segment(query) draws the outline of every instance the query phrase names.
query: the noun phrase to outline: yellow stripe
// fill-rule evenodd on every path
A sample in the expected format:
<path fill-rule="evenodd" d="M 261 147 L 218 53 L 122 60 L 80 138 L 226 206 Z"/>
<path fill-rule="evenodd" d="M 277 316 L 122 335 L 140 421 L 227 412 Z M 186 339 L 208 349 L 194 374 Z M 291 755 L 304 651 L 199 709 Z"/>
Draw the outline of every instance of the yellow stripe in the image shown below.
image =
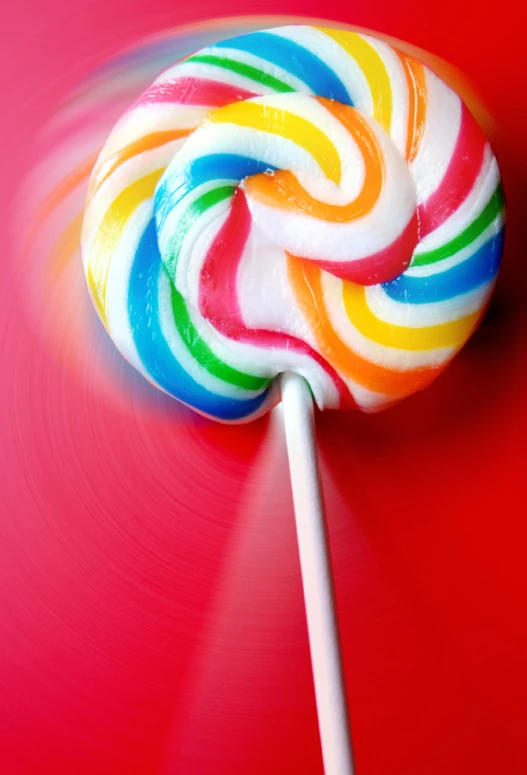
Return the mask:
<path fill-rule="evenodd" d="M 368 338 L 382 345 L 410 351 L 421 351 L 444 347 L 458 347 L 467 340 L 475 328 L 481 313 L 480 311 L 454 321 L 436 325 L 415 328 L 396 325 L 382 321 L 374 315 L 367 304 L 365 287 L 349 282 L 343 282 L 343 299 L 347 315 L 350 321 L 359 332 Z"/>
<path fill-rule="evenodd" d="M 330 28 L 317 28 L 335 41 L 356 61 L 363 72 L 368 82 L 373 102 L 373 117 L 386 131 L 390 132 L 392 116 L 392 92 L 389 74 L 381 57 L 371 44 L 359 34 Z"/>
<path fill-rule="evenodd" d="M 101 318 L 106 326 L 105 306 L 106 302 L 106 289 L 108 273 L 113 254 L 127 222 L 132 214 L 143 201 L 152 197 L 163 170 L 159 169 L 136 181 L 119 194 L 107 211 L 99 228 L 88 259 L 87 280 L 94 302 Z"/>
<path fill-rule="evenodd" d="M 216 110 L 209 114 L 206 122 L 219 123 L 229 123 L 254 129 L 277 135 L 291 140 L 311 154 L 318 163 L 327 178 L 338 184 L 341 178 L 341 166 L 339 154 L 333 144 L 324 133 L 307 120 L 282 109 L 263 104 L 248 102 L 238 102 Z"/>

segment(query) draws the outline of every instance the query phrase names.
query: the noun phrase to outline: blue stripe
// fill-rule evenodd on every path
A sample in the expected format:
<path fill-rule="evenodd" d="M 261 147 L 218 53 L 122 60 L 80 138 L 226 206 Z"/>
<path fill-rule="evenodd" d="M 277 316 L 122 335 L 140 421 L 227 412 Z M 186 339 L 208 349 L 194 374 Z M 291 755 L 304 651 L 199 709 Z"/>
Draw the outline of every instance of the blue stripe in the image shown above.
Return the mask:
<path fill-rule="evenodd" d="M 130 277 L 128 297 L 128 311 L 134 342 L 144 367 L 153 380 L 164 390 L 176 398 L 205 413 L 223 420 L 235 420 L 250 416 L 262 405 L 268 394 L 268 389 L 254 398 L 241 400 L 219 396 L 205 389 L 188 374 L 173 355 L 159 325 L 159 310 L 158 291 L 159 275 L 163 268 L 157 242 L 155 224 L 153 218 L 145 230 L 136 251 Z"/>
<path fill-rule="evenodd" d="M 307 85 L 315 95 L 336 100 L 347 105 L 353 105 L 350 95 L 342 82 L 329 66 L 324 63 L 319 57 L 295 42 L 268 32 L 254 32 L 217 43 L 213 48 L 228 48 L 247 52 L 278 66 L 296 77 Z"/>
<path fill-rule="evenodd" d="M 215 179 L 229 179 L 240 181 L 244 178 L 269 171 L 276 171 L 277 168 L 265 162 L 249 157 L 233 154 L 223 154 L 219 153 L 201 157 L 192 161 L 185 170 L 185 174 L 190 186 L 194 187 Z"/>
<path fill-rule="evenodd" d="M 404 274 L 392 282 L 384 283 L 383 287 L 388 296 L 397 301 L 408 304 L 417 304 L 444 301 L 473 290 L 493 279 L 498 272 L 503 248 L 504 236 L 504 229 L 501 230 L 476 251 L 473 255 L 452 268 L 441 273 L 423 277 L 415 277 Z"/>
<path fill-rule="evenodd" d="M 187 194 L 200 185 L 216 180 L 230 180 L 238 182 L 250 176 L 269 171 L 278 170 L 272 165 L 252 158 L 234 154 L 213 154 L 192 160 L 183 170 L 176 172 L 171 172 L 170 167 L 157 186 L 154 203 L 154 207 L 158 229 L 161 230 L 170 212 Z"/>

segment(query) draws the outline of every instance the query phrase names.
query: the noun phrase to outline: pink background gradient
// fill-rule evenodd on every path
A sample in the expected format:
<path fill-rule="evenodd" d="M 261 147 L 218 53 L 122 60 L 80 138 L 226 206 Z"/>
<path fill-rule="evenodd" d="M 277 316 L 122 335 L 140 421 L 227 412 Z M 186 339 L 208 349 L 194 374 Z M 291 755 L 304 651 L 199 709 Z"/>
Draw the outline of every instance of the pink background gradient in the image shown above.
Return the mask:
<path fill-rule="evenodd" d="M 331 537 L 358 775 L 522 775 L 526 772 L 527 618 L 525 439 L 527 414 L 525 213 L 527 165 L 525 98 L 524 26 L 512 6 L 446 0 L 437 6 L 413 0 L 266 2 L 131 0 L 34 0 L 10 3 L 0 36 L 2 178 L 0 211 L 4 247 L 0 278 L 0 769 L 3 775 L 269 775 L 273 773 L 322 774 L 286 458 L 278 415 L 233 430 L 205 421 L 139 383 L 119 358 L 112 361 L 109 390 L 103 390 L 89 367 L 91 351 L 78 351 L 75 375 L 46 343 L 27 308 L 31 265 L 18 263 L 12 237 L 25 227 L 14 208 L 15 194 L 30 165 L 32 138 L 78 81 L 125 47 L 166 28 L 214 17 L 255 13 L 321 16 L 370 28 L 404 39 L 452 62 L 466 74 L 494 116 L 493 143 L 501 164 L 508 203 L 508 230 L 504 267 L 489 315 L 476 336 L 436 385 L 390 412 L 376 416 L 319 414 L 318 434 Z"/>

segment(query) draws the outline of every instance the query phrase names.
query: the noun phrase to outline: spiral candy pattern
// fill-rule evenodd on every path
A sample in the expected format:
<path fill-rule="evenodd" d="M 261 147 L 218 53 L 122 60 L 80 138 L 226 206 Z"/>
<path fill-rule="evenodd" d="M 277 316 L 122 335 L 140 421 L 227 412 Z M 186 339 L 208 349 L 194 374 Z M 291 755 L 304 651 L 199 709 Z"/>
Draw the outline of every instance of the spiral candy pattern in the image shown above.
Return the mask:
<path fill-rule="evenodd" d="M 207 47 L 165 71 L 115 125 L 93 171 L 83 229 L 82 248 L 88 284 L 99 315 L 122 354 L 155 385 L 207 416 L 234 423 L 259 416 L 277 401 L 274 376 L 288 369 L 306 376 L 320 408 L 382 409 L 433 382 L 478 325 L 493 288 L 503 248 L 504 205 L 498 166 L 486 138 L 459 97 L 420 61 L 373 37 L 343 30 L 293 26 L 248 34 Z"/>

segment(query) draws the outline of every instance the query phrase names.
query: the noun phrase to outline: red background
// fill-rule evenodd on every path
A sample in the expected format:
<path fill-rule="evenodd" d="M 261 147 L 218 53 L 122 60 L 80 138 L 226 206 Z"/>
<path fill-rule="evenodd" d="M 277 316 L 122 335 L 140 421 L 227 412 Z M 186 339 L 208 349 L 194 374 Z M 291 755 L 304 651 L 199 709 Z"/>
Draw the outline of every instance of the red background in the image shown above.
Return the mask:
<path fill-rule="evenodd" d="M 124 367 L 116 382 L 119 400 L 109 400 L 87 376 L 73 380 L 37 337 L 21 302 L 26 279 L 7 243 L 0 268 L 0 494 L 0 762 L 4 775 L 93 774 L 231 775 L 322 772 L 287 471 L 281 431 L 270 418 L 234 430 L 197 419 L 164 398 L 149 393 L 147 402 L 127 389 L 129 372 Z M 526 773 L 527 672 L 525 450 L 526 415 L 525 214 L 526 183 L 524 27 L 518 13 L 490 2 L 425 4 L 411 0 L 341 3 L 328 0 L 177 3 L 173 0 L 34 0 L 10 4 L 0 36 L 2 179 L 0 190 L 3 238 L 12 232 L 12 196 L 25 170 L 31 137 L 79 78 L 126 45 L 161 29 L 209 17 L 262 12 L 322 16 L 375 29 L 409 41 L 453 62 L 468 75 L 496 119 L 493 143 L 501 164 L 508 203 L 507 253 L 496 296 L 484 326 L 436 385 L 390 412 L 376 417 L 327 413 L 318 417 L 318 432 L 329 517 L 358 775 L 520 774 Z"/>

